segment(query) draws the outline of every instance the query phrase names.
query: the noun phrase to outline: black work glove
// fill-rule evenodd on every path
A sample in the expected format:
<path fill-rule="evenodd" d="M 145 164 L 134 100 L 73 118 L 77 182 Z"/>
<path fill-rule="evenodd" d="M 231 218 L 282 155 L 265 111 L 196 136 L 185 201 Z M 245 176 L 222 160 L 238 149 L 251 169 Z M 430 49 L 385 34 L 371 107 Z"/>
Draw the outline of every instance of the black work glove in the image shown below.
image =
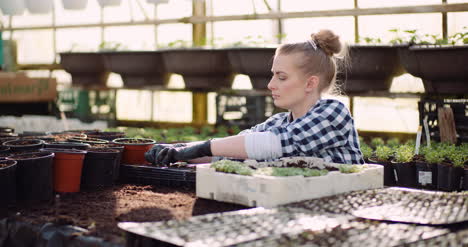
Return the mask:
<path fill-rule="evenodd" d="M 167 165 L 179 161 L 188 161 L 192 159 L 208 156 L 212 156 L 211 147 L 211 141 L 209 140 L 199 144 L 182 147 L 167 147 L 161 150 L 158 154 L 155 160 L 156 164 L 162 164 Z"/>
<path fill-rule="evenodd" d="M 151 149 L 146 152 L 145 152 L 144 156 L 147 161 L 153 164 L 157 164 L 155 161 L 160 151 L 164 149 L 164 148 L 177 147 L 183 147 L 188 145 L 185 143 L 177 143 L 175 144 L 155 144 Z"/>

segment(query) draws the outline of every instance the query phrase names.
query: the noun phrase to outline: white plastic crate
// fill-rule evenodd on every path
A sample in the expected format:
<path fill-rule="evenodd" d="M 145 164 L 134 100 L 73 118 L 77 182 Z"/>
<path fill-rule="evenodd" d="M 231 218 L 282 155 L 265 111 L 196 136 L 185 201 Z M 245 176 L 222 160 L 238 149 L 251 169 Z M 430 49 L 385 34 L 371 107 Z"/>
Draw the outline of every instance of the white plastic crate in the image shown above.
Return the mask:
<path fill-rule="evenodd" d="M 314 177 L 293 176 L 287 177 L 279 177 L 259 175 L 247 176 L 217 172 L 207 164 L 197 165 L 196 190 L 197 197 L 238 204 L 254 207 L 274 207 L 279 205 L 348 192 L 352 191 L 370 189 L 383 188 L 383 166 L 379 165 L 368 164 L 361 172 L 348 174 L 333 171 L 324 176 Z"/>

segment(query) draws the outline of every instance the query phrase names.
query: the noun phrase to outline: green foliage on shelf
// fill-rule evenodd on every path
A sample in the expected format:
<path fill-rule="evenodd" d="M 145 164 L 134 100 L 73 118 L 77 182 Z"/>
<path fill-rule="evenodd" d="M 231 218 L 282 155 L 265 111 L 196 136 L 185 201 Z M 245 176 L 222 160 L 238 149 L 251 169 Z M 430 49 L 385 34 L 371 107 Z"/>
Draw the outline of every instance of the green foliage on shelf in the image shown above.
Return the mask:
<path fill-rule="evenodd" d="M 382 145 L 383 146 L 378 146 L 375 151 L 375 156 L 376 156 L 378 160 L 383 161 L 389 161 L 392 156 L 393 156 L 394 152 L 394 150 L 388 146 Z"/>
<path fill-rule="evenodd" d="M 363 155 L 363 157 L 364 159 L 368 159 L 372 157 L 373 153 L 373 149 L 369 146 L 367 144 L 363 143 L 362 145 L 361 143 L 361 151 Z"/>
<path fill-rule="evenodd" d="M 370 143 L 371 147 L 376 148 L 379 146 L 385 145 L 385 141 L 380 137 L 374 137 L 376 138 L 372 138 Z"/>
<path fill-rule="evenodd" d="M 221 172 L 238 174 L 241 175 L 246 175 L 251 176 L 254 172 L 254 170 L 249 167 L 242 162 L 227 160 L 221 160 L 215 162 L 211 164 L 211 168 L 213 168 L 217 171 Z"/>
<path fill-rule="evenodd" d="M 411 162 L 414 156 L 414 147 L 409 145 L 401 145 L 403 146 L 399 146 L 395 151 L 395 156 L 394 158 L 396 162 L 402 163 L 406 163 Z"/>
<path fill-rule="evenodd" d="M 282 177 L 289 176 L 299 176 L 310 177 L 327 175 L 329 171 L 325 170 L 313 169 L 306 168 L 288 167 L 287 167 L 263 167 L 265 168 L 260 168 L 254 173 L 259 175 L 276 176 Z"/>
<path fill-rule="evenodd" d="M 364 168 L 364 166 L 362 165 L 356 165 L 344 164 L 339 166 L 339 169 L 341 173 L 357 173 L 363 170 Z"/>

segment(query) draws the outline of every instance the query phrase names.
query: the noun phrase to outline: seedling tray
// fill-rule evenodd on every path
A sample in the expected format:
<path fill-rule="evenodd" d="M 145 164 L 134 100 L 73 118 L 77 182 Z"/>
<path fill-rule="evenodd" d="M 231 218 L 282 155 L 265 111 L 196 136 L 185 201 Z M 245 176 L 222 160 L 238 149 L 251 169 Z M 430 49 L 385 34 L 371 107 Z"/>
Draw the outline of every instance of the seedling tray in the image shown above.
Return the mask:
<path fill-rule="evenodd" d="M 172 186 L 177 187 L 182 186 L 195 188 L 196 178 L 196 173 L 194 168 L 188 167 L 181 168 L 175 167 L 160 167 L 144 165 L 132 165 L 122 164 L 120 167 L 120 181 L 126 183 L 132 183 L 150 185 L 159 185 Z"/>
<path fill-rule="evenodd" d="M 314 215 L 306 210 L 295 208 L 278 208 L 274 209 L 256 208 L 220 214 L 213 214 L 193 217 L 185 221 L 147 222 L 143 223 L 129 222 L 118 223 L 120 228 L 143 239 L 152 239 L 162 243 L 181 246 L 310 246 L 382 246 L 382 242 L 387 246 L 392 246 L 420 241 L 450 233 L 449 229 L 425 226 L 389 223 L 384 223 L 376 221 L 362 220 L 351 217 L 335 215 Z"/>
<path fill-rule="evenodd" d="M 398 202 L 393 204 L 384 205 L 366 208 L 353 211 L 352 215 L 359 217 L 368 219 L 418 224 L 439 225 L 444 225 L 468 222 L 468 192 L 454 193 L 419 191 L 415 191 L 412 193 L 403 195 L 402 193 L 393 193 Z"/>

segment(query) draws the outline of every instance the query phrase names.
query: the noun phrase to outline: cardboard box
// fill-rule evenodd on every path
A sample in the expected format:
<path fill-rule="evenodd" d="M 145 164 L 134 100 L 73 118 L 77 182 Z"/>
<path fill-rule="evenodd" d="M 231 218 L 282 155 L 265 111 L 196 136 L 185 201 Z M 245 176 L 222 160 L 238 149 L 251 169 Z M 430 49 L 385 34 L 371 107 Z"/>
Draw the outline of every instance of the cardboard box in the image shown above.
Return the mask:
<path fill-rule="evenodd" d="M 57 92 L 56 85 L 57 83 L 55 78 L 33 78 L 27 77 L 24 73 L 4 72 L 0 72 L 0 102 L 7 102 L 11 103 L 18 102 L 29 102 L 52 101 L 56 100 Z"/>
<path fill-rule="evenodd" d="M 267 176 L 259 175 L 247 176 L 217 172 L 207 164 L 197 165 L 196 176 L 196 193 L 197 197 L 238 204 L 254 207 L 275 207 L 279 205 L 311 199 L 334 195 L 351 191 L 371 189 L 383 188 L 383 166 L 379 165 L 368 164 L 362 171 L 357 173 L 345 174 L 338 171 L 331 171 L 327 175 L 316 177 L 305 177 L 301 176 L 279 177 Z"/>

